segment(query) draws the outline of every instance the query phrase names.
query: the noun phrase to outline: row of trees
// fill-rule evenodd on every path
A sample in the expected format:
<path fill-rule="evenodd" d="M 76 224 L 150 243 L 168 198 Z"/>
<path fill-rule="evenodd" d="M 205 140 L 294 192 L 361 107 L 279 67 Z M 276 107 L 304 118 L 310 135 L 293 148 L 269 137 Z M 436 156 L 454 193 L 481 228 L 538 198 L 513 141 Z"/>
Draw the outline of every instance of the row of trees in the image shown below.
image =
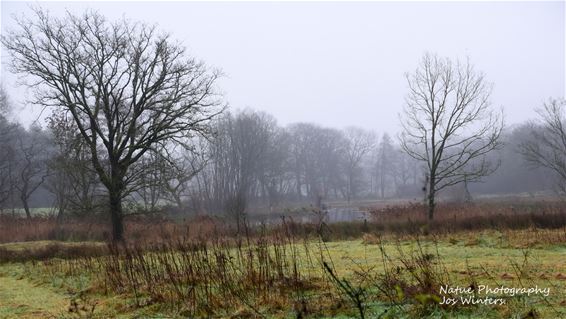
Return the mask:
<path fill-rule="evenodd" d="M 195 138 L 183 147 L 169 147 L 160 153 L 151 152 L 141 158 L 131 169 L 144 173 L 128 184 L 126 202 L 137 211 L 157 211 L 165 205 L 177 212 L 228 214 L 238 219 L 251 209 L 266 211 L 277 211 L 294 203 L 320 206 L 326 201 L 338 200 L 343 201 L 397 197 L 422 198 L 428 185 L 423 164 L 412 158 L 386 133 L 380 136 L 373 132 L 354 127 L 339 130 L 308 123 L 299 123 L 281 127 L 270 114 L 250 110 L 238 112 L 226 112 L 211 122 L 212 136 Z M 79 216 L 105 210 L 107 191 L 92 166 L 90 151 L 77 132 L 73 122 L 65 112 L 55 112 L 50 116 L 46 129 L 33 126 L 27 130 L 3 117 L 1 122 L 3 150 L 1 162 L 2 186 L 1 207 L 5 209 L 22 208 L 30 216 L 30 197 L 43 199 L 39 206 L 55 207 L 57 216 L 69 214 Z M 477 193 L 508 193 L 540 190 L 550 186 L 546 181 L 550 176 L 549 172 L 539 169 L 528 169 L 523 157 L 519 156 L 532 139 L 544 132 L 531 125 L 521 125 L 503 132 L 500 142 L 506 146 L 482 159 L 486 163 L 503 163 L 497 173 L 484 179 L 480 184 L 470 184 L 470 188 Z M 558 157 L 541 156 L 546 159 Z"/>
<path fill-rule="evenodd" d="M 45 181 L 47 177 L 47 166 L 49 161 L 48 152 L 48 140 L 41 128 L 34 126 L 27 130 L 18 124 L 8 120 L 8 114 L 10 110 L 10 105 L 8 97 L 4 90 L 0 88 L 0 149 L 2 150 L 0 154 L 0 209 L 8 207 L 20 207 L 24 209 L 26 216 L 31 217 L 30 198 L 40 187 Z"/>
<path fill-rule="evenodd" d="M 375 134 L 358 128 L 339 130 L 303 123 L 280 127 L 270 115 L 249 111 L 227 114 L 216 85 L 220 72 L 187 55 L 184 47 L 151 26 L 122 20 L 110 22 L 97 12 L 88 11 L 81 15 L 68 14 L 62 19 L 37 8 L 34 17 L 17 19 L 15 28 L 2 35 L 2 43 L 11 55 L 11 70 L 25 77 L 36 95 L 35 103 L 53 109 L 47 133 L 35 127 L 27 131 L 1 117 L 1 142 L 6 147 L 0 156 L 1 198 L 14 198 L 16 193 L 29 216 L 28 198 L 42 185 L 52 193 L 60 216 L 67 211 L 92 212 L 100 202 L 107 208 L 113 228 L 113 240 L 123 239 L 124 203 L 142 204 L 149 211 L 169 202 L 184 210 L 189 207 L 198 212 L 227 212 L 238 221 L 251 203 L 273 208 L 284 202 L 307 200 L 317 206 L 330 199 L 353 200 L 361 197 L 418 194 L 421 188 L 427 198 L 429 220 L 433 218 L 438 193 L 452 187 L 479 181 L 495 171 L 500 161 L 492 155 L 502 149 L 503 116 L 490 107 L 491 85 L 471 65 L 427 54 L 414 72 L 407 75 L 408 92 L 401 120 L 403 127 L 399 147 L 386 135 L 377 139 Z M 563 101 L 555 101 L 541 111 L 543 124 L 528 126 L 533 132 L 519 147 L 527 161 L 550 169 L 566 180 L 566 139 L 563 127 Z"/>
<path fill-rule="evenodd" d="M 209 163 L 195 176 L 197 191 L 207 211 L 221 210 L 219 206 L 231 201 L 243 202 L 252 200 L 271 208 L 278 206 L 283 202 L 297 201 L 302 202 L 307 201 L 317 206 L 321 205 L 322 200 L 338 199 L 348 201 L 361 198 L 372 198 L 408 194 L 409 186 L 417 187 L 420 182 L 416 162 L 411 160 L 394 145 L 390 137 L 386 134 L 379 138 L 375 133 L 358 128 L 352 127 L 342 130 L 327 128 L 308 123 L 296 123 L 283 128 L 277 125 L 275 119 L 267 114 L 248 110 L 234 114 L 227 113 L 215 123 L 218 134 L 208 144 Z"/>
<path fill-rule="evenodd" d="M 323 127 L 308 123 L 297 123 L 282 128 L 270 114 L 250 110 L 235 113 L 227 112 L 211 122 L 212 136 L 196 137 L 181 146 L 169 144 L 159 152 L 151 152 L 141 157 L 130 169 L 144 173 L 129 180 L 125 198 L 140 210 L 153 211 L 164 205 L 197 212 L 217 213 L 257 206 L 273 209 L 293 202 L 310 203 L 320 206 L 323 200 L 353 200 L 363 198 L 383 198 L 393 196 L 416 196 L 422 182 L 417 163 L 401 151 L 386 133 L 380 137 L 373 132 L 354 127 L 342 130 Z M 105 201 L 103 196 L 107 191 L 101 182 L 92 163 L 92 156 L 68 112 L 62 111 L 51 114 L 46 129 L 33 126 L 27 130 L 2 116 L 2 142 L 6 145 L 1 162 L 5 176 L 3 193 L 6 200 L 1 202 L 3 208 L 24 207 L 29 214 L 28 199 L 33 192 L 39 190 L 50 193 L 49 202 L 45 198 L 43 205 L 56 207 L 58 217 L 68 213 L 80 216 L 99 209 Z M 18 189 L 25 191 L 25 197 L 19 200 Z"/>

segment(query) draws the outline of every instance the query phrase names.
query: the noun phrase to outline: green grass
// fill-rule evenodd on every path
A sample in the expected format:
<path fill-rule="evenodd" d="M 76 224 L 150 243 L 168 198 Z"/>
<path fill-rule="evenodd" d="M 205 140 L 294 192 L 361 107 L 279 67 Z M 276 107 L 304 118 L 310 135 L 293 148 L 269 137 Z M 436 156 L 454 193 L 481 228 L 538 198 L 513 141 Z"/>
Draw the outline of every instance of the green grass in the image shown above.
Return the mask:
<path fill-rule="evenodd" d="M 53 289 L 47 285 L 35 283 L 24 276 L 20 265 L 3 265 L 0 269 L 0 318 L 46 318 L 52 316 L 57 316 L 66 312 L 66 307 L 69 305 L 68 296 L 55 289 Z"/>
<path fill-rule="evenodd" d="M 90 246 L 105 246 L 106 244 L 102 242 L 82 241 L 83 242 L 77 241 L 77 242 L 49 240 L 40 240 L 42 241 L 22 242 L 6 243 L 0 244 L 0 248 L 3 248 L 14 251 L 22 251 L 28 249 L 40 249 L 45 248 L 51 245 L 61 245 L 67 247 L 79 247 L 87 245 Z"/>
<path fill-rule="evenodd" d="M 423 241 L 420 246 L 428 253 L 439 256 L 441 264 L 448 271 L 451 286 L 467 286 L 473 278 L 480 284 L 529 287 L 535 285 L 552 288 L 548 299 L 516 297 L 510 298 L 508 307 L 493 307 L 487 306 L 458 309 L 436 309 L 428 314 L 429 318 L 520 318 L 534 308 L 541 318 L 566 318 L 566 243 L 544 242 L 539 237 L 544 239 L 547 235 L 537 237 L 528 230 L 503 233 L 494 231 L 458 234 L 442 237 L 437 242 Z M 61 272 L 47 273 L 41 264 L 24 263 L 0 265 L 0 318 L 73 317 L 88 315 L 93 305 L 95 317 L 103 318 L 112 317 L 146 317 L 156 318 L 175 317 L 175 312 L 163 305 L 157 304 L 140 308 L 133 305 L 132 296 L 112 293 L 106 295 L 94 288 L 98 285 L 89 274 L 68 276 Z M 312 242 L 310 246 L 311 254 L 319 248 L 327 252 L 325 258 L 332 260 L 338 276 L 353 280 L 356 270 L 366 270 L 375 273 L 383 272 L 383 260 L 379 245 L 356 240 L 323 243 Z M 393 264 L 398 263 L 401 253 L 409 254 L 419 248 L 416 242 L 406 237 L 398 243 L 390 237 L 384 241 L 383 247 Z M 1 246 L 9 249 L 20 250 L 48 245 L 54 242 L 42 241 L 36 242 L 5 244 Z M 410 318 L 416 316 L 408 306 L 388 311 L 393 318 Z M 383 302 L 372 302 L 367 313 L 376 317 L 389 308 Z M 315 265 L 309 270 L 306 262 L 299 262 L 308 276 L 321 278 L 325 276 L 321 268 Z M 355 316 L 355 311 L 342 308 L 328 317 L 347 318 Z M 277 311 L 277 317 L 293 318 L 293 311 Z M 246 313 L 243 309 L 240 317 L 245 317 Z M 369 290 L 376 295 L 380 292 Z"/>

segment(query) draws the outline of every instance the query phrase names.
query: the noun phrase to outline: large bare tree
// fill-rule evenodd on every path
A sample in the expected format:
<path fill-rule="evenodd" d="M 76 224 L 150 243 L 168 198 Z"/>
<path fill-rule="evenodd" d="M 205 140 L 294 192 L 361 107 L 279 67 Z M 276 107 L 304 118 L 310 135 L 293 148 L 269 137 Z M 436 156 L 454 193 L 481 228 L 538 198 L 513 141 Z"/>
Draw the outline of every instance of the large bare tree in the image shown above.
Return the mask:
<path fill-rule="evenodd" d="M 548 168 L 557 176 L 557 185 L 562 193 L 566 193 L 566 118 L 565 116 L 566 100 L 562 99 L 551 99 L 543 105 L 543 107 L 537 110 L 540 118 L 538 122 L 529 123 L 530 138 L 519 145 L 520 151 L 526 160 L 533 165 Z"/>
<path fill-rule="evenodd" d="M 35 89 L 36 103 L 45 106 L 63 108 L 71 114 L 80 133 L 91 153 L 92 164 L 109 195 L 109 207 L 113 231 L 113 241 L 123 240 L 123 220 L 122 199 L 128 194 L 128 185 L 144 172 L 133 171 L 129 168 L 148 152 L 159 151 L 162 144 L 174 141 L 182 143 L 196 134 L 208 132 L 208 121 L 222 110 L 215 89 L 215 83 L 219 75 L 218 71 L 211 71 L 201 62 L 188 56 L 184 47 L 171 39 L 169 35 L 158 32 L 154 27 L 122 20 L 110 22 L 97 12 L 88 11 L 81 15 L 68 13 L 62 18 L 54 17 L 42 9 L 36 9 L 34 18 L 16 18 L 16 27 L 8 31 L 1 41 L 12 56 L 11 65 L 13 71 L 26 76 L 28 85 Z"/>
<path fill-rule="evenodd" d="M 426 53 L 415 72 L 406 76 L 409 90 L 401 120 L 403 131 L 400 137 L 402 147 L 410 156 L 426 164 L 426 188 L 429 220 L 433 220 L 437 192 L 449 186 L 478 180 L 494 171 L 499 166 L 487 160 L 486 155 L 491 151 L 500 147 L 499 138 L 503 128 L 503 115 L 491 109 L 489 100 L 492 89 L 482 73 L 475 71 L 469 61 L 452 63 L 449 59 Z"/>

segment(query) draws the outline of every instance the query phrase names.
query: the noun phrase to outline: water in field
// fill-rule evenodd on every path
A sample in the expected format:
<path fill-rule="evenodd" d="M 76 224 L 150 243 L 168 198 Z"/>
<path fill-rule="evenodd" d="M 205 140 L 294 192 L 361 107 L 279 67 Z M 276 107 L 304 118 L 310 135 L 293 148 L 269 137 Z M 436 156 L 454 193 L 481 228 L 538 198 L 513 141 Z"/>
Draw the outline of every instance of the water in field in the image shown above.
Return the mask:
<path fill-rule="evenodd" d="M 357 221 L 363 221 L 370 218 L 370 214 L 366 211 L 362 211 L 356 208 L 329 208 L 316 213 L 312 211 L 293 213 L 288 213 L 268 216 L 264 216 L 253 218 L 254 222 L 259 223 L 274 224 L 281 223 L 283 219 L 290 220 L 301 223 L 317 223 L 321 221 L 328 223 L 348 222 Z"/>
<path fill-rule="evenodd" d="M 358 209 L 348 208 L 331 208 L 325 211 L 324 221 L 329 223 L 344 222 L 358 221 L 362 221 L 369 218 L 369 213 Z"/>

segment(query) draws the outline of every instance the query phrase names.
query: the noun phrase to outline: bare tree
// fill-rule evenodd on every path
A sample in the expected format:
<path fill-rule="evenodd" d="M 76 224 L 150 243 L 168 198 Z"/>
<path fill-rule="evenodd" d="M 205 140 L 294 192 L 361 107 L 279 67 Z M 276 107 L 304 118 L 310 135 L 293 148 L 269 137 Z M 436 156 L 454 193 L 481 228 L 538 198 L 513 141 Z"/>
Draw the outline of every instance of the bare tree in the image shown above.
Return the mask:
<path fill-rule="evenodd" d="M 207 169 L 199 176 L 199 186 L 208 185 L 207 195 L 209 204 L 209 210 L 224 210 L 231 219 L 236 222 L 238 229 L 246 214 L 246 210 L 253 204 L 264 198 L 269 196 L 265 194 L 267 185 L 271 179 L 272 167 L 278 166 L 278 162 L 284 160 L 273 156 L 273 148 L 277 147 L 275 141 L 277 124 L 273 117 L 261 112 L 255 112 L 251 110 L 245 110 L 233 115 L 228 113 L 216 122 L 216 135 L 209 145 L 210 162 Z M 225 207 L 214 207 L 221 204 Z M 200 183 L 204 179 L 208 180 L 204 183 Z"/>
<path fill-rule="evenodd" d="M 97 174 L 92 166 L 89 149 L 77 129 L 74 121 L 64 109 L 51 114 L 48 119 L 48 128 L 51 136 L 53 149 L 47 162 L 49 173 L 45 186 L 55 197 L 55 205 L 58 219 L 62 219 L 66 212 L 81 216 L 92 213 L 100 208 L 100 203 L 97 202 L 97 196 L 101 186 Z"/>
<path fill-rule="evenodd" d="M 214 86 L 219 73 L 209 71 L 205 65 L 187 56 L 184 48 L 170 39 L 169 35 L 160 33 L 153 27 L 124 20 L 109 22 L 98 12 L 88 11 L 81 15 L 68 14 L 63 18 L 57 18 L 40 9 L 35 9 L 35 19 L 23 18 L 16 19 L 17 29 L 9 30 L 1 41 L 12 56 L 11 65 L 14 72 L 27 76 L 33 80 L 27 84 L 36 89 L 36 103 L 45 106 L 64 108 L 70 112 L 79 132 L 90 151 L 92 164 L 102 183 L 108 191 L 113 240 L 118 241 L 123 240 L 123 217 L 122 200 L 128 193 L 128 185 L 139 177 L 140 171 L 132 172 L 129 168 L 148 152 L 158 150 L 162 144 L 174 141 L 181 143 L 197 134 L 207 134 L 209 120 L 222 111 Z"/>
<path fill-rule="evenodd" d="M 365 158 L 372 150 L 375 146 L 375 135 L 369 131 L 354 127 L 349 127 L 344 132 L 346 144 L 345 145 L 345 169 L 347 185 L 346 186 L 346 198 L 349 204 L 351 199 L 357 195 L 361 182 L 360 177 L 363 176 L 361 164 Z"/>
<path fill-rule="evenodd" d="M 534 122 L 529 124 L 530 138 L 519 145 L 519 150 L 527 161 L 536 166 L 548 168 L 556 174 L 559 190 L 564 193 L 566 189 L 566 120 L 565 116 L 566 100 L 562 99 L 551 99 L 536 111 L 540 117 L 539 122 Z"/>
<path fill-rule="evenodd" d="M 419 183 L 419 162 L 407 154 L 400 148 L 394 148 L 394 156 L 393 175 L 396 191 L 395 190 L 397 196 L 405 196 L 409 195 L 413 196 L 419 194 L 422 187 Z"/>
<path fill-rule="evenodd" d="M 394 150 L 390 136 L 386 133 L 384 133 L 381 141 L 377 149 L 376 155 L 375 168 L 375 173 L 379 186 L 380 192 L 380 196 L 382 199 L 385 198 L 385 192 L 389 184 L 390 188 L 395 174 L 394 166 L 395 168 L 395 154 Z"/>
<path fill-rule="evenodd" d="M 437 192 L 445 188 L 459 183 L 477 181 L 496 170 L 497 165 L 487 160 L 486 155 L 491 151 L 500 147 L 499 138 L 503 128 L 503 115 L 491 110 L 489 99 L 492 89 L 485 79 L 483 74 L 476 72 L 469 62 L 453 64 L 449 59 L 444 59 L 434 55 L 426 54 L 415 72 L 407 75 L 409 91 L 406 97 L 406 103 L 401 120 L 403 131 L 400 137 L 402 147 L 410 156 L 426 164 L 428 219 L 433 220 Z"/>
<path fill-rule="evenodd" d="M 132 196 L 130 199 L 137 204 L 136 207 L 142 207 L 143 212 L 150 213 L 156 212 L 159 204 L 164 198 L 165 194 L 165 190 L 163 185 L 165 181 L 165 173 L 169 168 L 170 164 L 167 160 L 163 158 L 161 154 L 153 152 L 148 152 L 140 159 L 132 169 L 138 170 L 143 172 L 137 180 L 135 186 L 131 184 Z"/>
<path fill-rule="evenodd" d="M 208 156 L 206 150 L 196 145 L 185 145 L 179 150 L 173 146 L 171 150 L 164 151 L 160 153 L 149 153 L 141 159 L 137 169 L 143 170 L 144 173 L 137 183 L 138 185 L 135 189 L 135 193 L 143 201 L 145 211 L 155 211 L 158 206 L 167 203 L 173 203 L 176 207 L 176 212 L 182 212 L 185 208 L 186 199 L 190 196 L 189 188 L 192 180 L 206 165 L 208 160 Z M 167 153 L 167 157 L 162 155 Z"/>
<path fill-rule="evenodd" d="M 288 131 L 290 135 L 290 142 L 291 164 L 294 169 L 295 184 L 296 194 L 300 200 L 303 196 L 303 191 L 305 191 L 308 198 L 314 202 L 316 207 L 321 207 L 322 199 L 326 199 L 332 192 L 337 198 L 339 190 L 346 197 L 348 187 L 342 178 L 347 174 L 343 173 L 346 142 L 343 132 L 339 130 L 321 127 L 314 124 L 304 123 L 297 123 L 288 127 Z"/>
<path fill-rule="evenodd" d="M 205 150 L 198 148 L 193 148 L 184 151 L 173 163 L 173 165 L 165 165 L 163 168 L 163 186 L 165 194 L 165 198 L 176 205 L 177 209 L 182 210 L 186 208 L 185 206 L 186 200 L 190 195 L 190 191 L 191 183 L 197 174 L 199 174 L 206 166 L 210 158 Z"/>
<path fill-rule="evenodd" d="M 15 185 L 18 195 L 28 219 L 32 218 L 29 202 L 31 196 L 44 182 L 48 174 L 47 170 L 48 146 L 48 139 L 44 131 L 40 128 L 36 126 L 32 126 L 28 132 L 22 131 L 17 138 L 17 152 L 16 156 L 17 160 L 15 167 L 17 171 L 17 177 Z"/>

